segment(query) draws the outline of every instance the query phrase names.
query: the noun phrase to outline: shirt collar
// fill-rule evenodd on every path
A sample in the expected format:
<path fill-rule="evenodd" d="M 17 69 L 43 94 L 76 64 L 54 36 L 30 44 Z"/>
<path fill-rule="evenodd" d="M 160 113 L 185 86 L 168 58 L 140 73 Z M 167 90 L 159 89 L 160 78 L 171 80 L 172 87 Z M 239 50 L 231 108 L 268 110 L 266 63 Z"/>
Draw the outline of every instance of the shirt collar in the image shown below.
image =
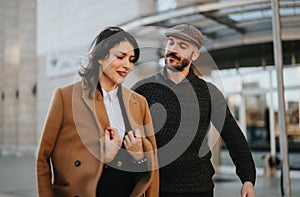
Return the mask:
<path fill-rule="evenodd" d="M 104 100 L 105 99 L 109 96 L 111 100 L 113 100 L 117 99 L 117 92 L 119 87 L 117 86 L 116 88 L 108 92 L 106 91 L 102 88 L 101 87 L 102 90 Z"/>

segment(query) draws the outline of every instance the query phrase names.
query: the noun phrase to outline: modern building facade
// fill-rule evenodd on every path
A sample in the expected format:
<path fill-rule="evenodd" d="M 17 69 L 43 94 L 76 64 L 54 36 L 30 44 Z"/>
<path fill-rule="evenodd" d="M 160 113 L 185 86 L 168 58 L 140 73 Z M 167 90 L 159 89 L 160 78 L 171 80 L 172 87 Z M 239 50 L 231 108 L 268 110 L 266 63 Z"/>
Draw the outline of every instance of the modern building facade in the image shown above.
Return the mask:
<path fill-rule="evenodd" d="M 165 40 L 164 29 L 180 23 L 189 23 L 195 25 L 204 33 L 206 42 L 202 50 L 202 58 L 196 63 L 204 78 L 211 81 L 221 88 L 228 101 L 230 108 L 239 122 L 253 148 L 260 148 L 274 151 L 270 144 L 271 134 L 278 137 L 278 128 L 277 113 L 278 109 L 276 72 L 274 64 L 272 28 L 272 12 L 270 0 L 247 0 L 243 1 L 211 0 L 135 0 L 128 1 L 118 0 L 113 1 L 81 0 L 66 1 L 60 0 L 47 1 L 43 0 L 9 0 L 0 0 L 1 7 L 0 32 L 0 86 L 1 93 L 0 110 L 0 149 L 2 154 L 20 154 L 29 152 L 33 155 L 38 142 L 54 88 L 78 80 L 77 72 L 88 52 L 89 45 L 96 35 L 104 28 L 108 26 L 120 26 L 132 32 L 138 40 L 142 50 L 141 58 L 125 85 L 129 87 L 137 80 L 158 71 L 161 67 L 161 62 Z M 299 142 L 300 130 L 299 116 L 300 86 L 300 14 L 300 2 L 293 0 L 280 1 L 281 28 L 282 38 L 286 104 L 286 114 L 289 138 L 294 142 Z"/>

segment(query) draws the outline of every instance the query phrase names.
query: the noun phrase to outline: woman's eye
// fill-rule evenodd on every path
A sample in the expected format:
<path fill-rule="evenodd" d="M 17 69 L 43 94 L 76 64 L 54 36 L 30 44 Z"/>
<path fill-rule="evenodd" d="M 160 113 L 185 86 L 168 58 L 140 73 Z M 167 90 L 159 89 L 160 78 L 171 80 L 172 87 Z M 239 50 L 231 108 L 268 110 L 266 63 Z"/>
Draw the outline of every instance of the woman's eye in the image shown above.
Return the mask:
<path fill-rule="evenodd" d="M 117 56 L 118 59 L 123 59 L 123 56 Z"/>

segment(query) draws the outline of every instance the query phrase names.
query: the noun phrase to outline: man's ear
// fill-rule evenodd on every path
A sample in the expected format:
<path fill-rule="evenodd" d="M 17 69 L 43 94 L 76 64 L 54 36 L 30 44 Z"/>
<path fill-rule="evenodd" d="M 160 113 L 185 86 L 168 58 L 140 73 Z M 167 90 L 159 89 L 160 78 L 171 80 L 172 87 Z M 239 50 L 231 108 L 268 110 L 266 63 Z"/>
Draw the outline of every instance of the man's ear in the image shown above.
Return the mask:
<path fill-rule="evenodd" d="M 199 50 L 195 50 L 193 53 L 192 57 L 192 61 L 194 61 L 198 59 L 200 55 L 200 51 Z"/>

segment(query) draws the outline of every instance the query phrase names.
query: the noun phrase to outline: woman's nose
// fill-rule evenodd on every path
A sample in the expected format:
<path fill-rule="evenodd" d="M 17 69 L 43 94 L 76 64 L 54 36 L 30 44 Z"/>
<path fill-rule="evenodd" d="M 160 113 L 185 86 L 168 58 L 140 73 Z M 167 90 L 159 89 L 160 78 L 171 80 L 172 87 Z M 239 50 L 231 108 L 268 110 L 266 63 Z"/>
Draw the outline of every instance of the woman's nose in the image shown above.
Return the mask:
<path fill-rule="evenodd" d="M 133 67 L 133 63 L 128 59 L 125 58 L 123 66 L 128 69 L 131 69 Z"/>

